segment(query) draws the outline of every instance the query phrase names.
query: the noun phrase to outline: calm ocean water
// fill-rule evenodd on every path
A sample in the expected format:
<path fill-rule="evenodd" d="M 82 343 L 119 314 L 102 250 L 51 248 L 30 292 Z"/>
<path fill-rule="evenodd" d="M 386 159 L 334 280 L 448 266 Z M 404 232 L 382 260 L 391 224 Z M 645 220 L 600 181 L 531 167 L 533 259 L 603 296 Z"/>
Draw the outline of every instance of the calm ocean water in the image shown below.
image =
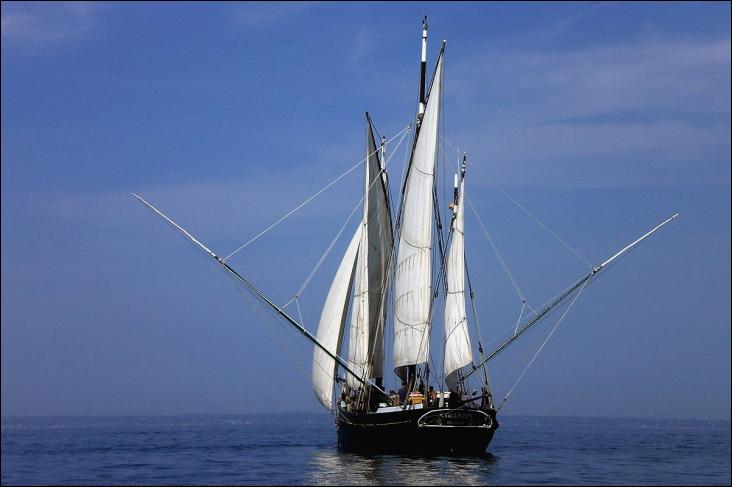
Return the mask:
<path fill-rule="evenodd" d="M 320 413 L 273 415 L 145 417 L 3 418 L 2 423 L 2 484 L 407 484 L 430 485 L 484 484 L 730 484 L 730 422 L 629 419 L 565 418 L 502 416 L 501 425 L 485 456 L 476 458 L 384 456 L 363 456 L 337 452 L 335 433 L 330 417 Z"/>

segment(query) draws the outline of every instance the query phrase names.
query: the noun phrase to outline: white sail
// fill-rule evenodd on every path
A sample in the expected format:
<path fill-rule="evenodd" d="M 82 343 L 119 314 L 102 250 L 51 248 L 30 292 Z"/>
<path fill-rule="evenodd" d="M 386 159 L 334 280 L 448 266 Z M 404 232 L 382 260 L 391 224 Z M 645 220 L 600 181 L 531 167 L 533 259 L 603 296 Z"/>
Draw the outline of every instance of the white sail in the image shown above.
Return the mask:
<path fill-rule="evenodd" d="M 351 323 L 349 341 L 349 364 L 354 371 L 360 374 L 362 378 L 375 377 L 383 377 L 383 357 L 384 341 L 383 330 L 386 307 L 385 299 L 386 279 L 393 242 L 390 211 L 388 204 L 386 179 L 381 170 L 381 164 L 369 120 L 367 114 L 366 146 L 365 189 L 364 212 L 362 222 L 363 229 L 356 267 L 354 289 L 354 299 L 351 314 Z M 349 385 L 356 387 L 360 383 L 348 373 L 347 378 Z"/>
<path fill-rule="evenodd" d="M 371 359 L 371 365 L 370 376 L 378 379 L 383 377 L 384 347 L 384 328 L 387 304 L 386 295 L 388 275 L 393 246 L 393 240 L 391 216 L 388 197 L 388 184 L 386 173 L 381 171 L 382 164 L 379 157 L 369 121 L 366 134 L 367 141 L 370 187 L 368 199 L 368 238 L 369 312 L 369 352 Z"/>
<path fill-rule="evenodd" d="M 458 382 L 458 370 L 472 362 L 472 355 L 466 317 L 465 292 L 464 227 L 464 210 L 463 206 L 464 194 L 464 179 L 460 186 L 459 195 L 452 222 L 452 238 L 448 252 L 446 278 L 447 289 L 444 320 L 445 332 L 445 344 L 444 371 L 447 385 L 452 390 L 457 390 Z"/>
<path fill-rule="evenodd" d="M 363 228 L 359 225 L 347 249 L 334 278 L 322 311 L 317 334 L 317 340 L 329 351 L 335 355 L 340 355 L 343 333 L 352 287 L 356 261 Z M 313 356 L 312 381 L 316 397 L 326 409 L 332 410 L 332 399 L 333 385 L 337 368 L 335 360 L 316 346 Z"/>
<path fill-rule="evenodd" d="M 347 382 L 352 388 L 360 385 L 359 379 L 368 378 L 369 374 L 368 366 L 369 360 L 369 309 L 368 248 L 368 193 L 364 201 L 364 213 L 361 225 L 361 236 L 355 272 L 354 287 L 354 294 L 351 315 L 348 361 L 350 368 L 359 375 L 358 379 L 349 373 L 347 375 Z M 366 181 L 368 181 L 368 164 L 366 164 Z"/>
<path fill-rule="evenodd" d="M 438 126 L 441 98 L 442 54 L 438 62 L 413 155 L 403 197 L 402 219 L 395 274 L 394 348 L 393 353 L 394 368 L 398 375 L 405 379 L 404 367 L 426 362 L 429 356 L 429 326 L 432 291 L 431 286 L 431 247 L 433 219 L 433 187 L 438 138 Z"/>

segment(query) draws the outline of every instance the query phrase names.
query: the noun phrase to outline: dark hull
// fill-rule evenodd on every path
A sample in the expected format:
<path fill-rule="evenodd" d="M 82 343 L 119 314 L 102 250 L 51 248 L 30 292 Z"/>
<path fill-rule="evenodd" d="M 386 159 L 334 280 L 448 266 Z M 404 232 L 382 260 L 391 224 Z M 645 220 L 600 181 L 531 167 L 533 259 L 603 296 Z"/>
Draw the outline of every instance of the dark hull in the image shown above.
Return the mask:
<path fill-rule="evenodd" d="M 483 455 L 498 426 L 494 411 L 490 409 L 464 409 L 460 410 L 438 409 L 418 409 L 375 414 L 351 413 L 339 407 L 336 417 L 339 449 L 350 452 L 369 453 L 448 454 Z"/>

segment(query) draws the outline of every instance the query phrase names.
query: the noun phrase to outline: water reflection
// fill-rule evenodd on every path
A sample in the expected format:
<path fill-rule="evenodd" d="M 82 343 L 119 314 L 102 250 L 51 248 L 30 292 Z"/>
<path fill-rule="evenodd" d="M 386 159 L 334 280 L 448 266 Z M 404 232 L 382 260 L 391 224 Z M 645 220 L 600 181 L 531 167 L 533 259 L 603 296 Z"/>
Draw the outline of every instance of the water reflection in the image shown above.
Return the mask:
<path fill-rule="evenodd" d="M 492 477 L 491 472 L 499 458 L 489 453 L 478 457 L 458 457 L 440 456 L 436 457 L 393 455 L 364 455 L 341 452 L 334 448 L 324 448 L 312 452 L 309 462 L 310 468 L 305 481 L 308 484 L 343 485 L 364 484 L 376 485 L 391 484 L 416 485 L 487 485 Z"/>

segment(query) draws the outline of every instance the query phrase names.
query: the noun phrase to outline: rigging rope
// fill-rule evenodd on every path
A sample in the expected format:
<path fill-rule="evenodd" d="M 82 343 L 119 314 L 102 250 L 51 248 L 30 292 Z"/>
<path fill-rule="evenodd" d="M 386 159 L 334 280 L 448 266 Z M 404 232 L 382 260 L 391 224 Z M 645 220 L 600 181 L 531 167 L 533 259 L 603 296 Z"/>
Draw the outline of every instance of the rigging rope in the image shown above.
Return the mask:
<path fill-rule="evenodd" d="M 402 135 L 394 149 L 389 155 L 386 160 L 384 164 L 385 169 L 391 159 L 396 153 L 398 151 L 399 147 L 405 138 L 408 133 L 403 130 Z M 393 140 L 393 138 L 388 141 L 385 144 Z M 377 151 L 379 150 L 378 148 Z"/>
<path fill-rule="evenodd" d="M 307 277 L 299 289 L 287 303 L 283 307 L 283 308 L 299 298 L 299 297 L 310 282 L 340 237 L 356 211 L 358 210 L 365 198 L 365 194 L 357 203 L 338 232 Z M 369 192 L 371 188 L 383 171 L 381 170 L 369 187 Z"/>
<path fill-rule="evenodd" d="M 307 277 L 295 294 L 283 307 L 283 308 L 299 297 L 307 286 L 316 273 L 317 271 L 340 237 L 353 216 L 360 206 L 364 198 L 362 197 L 353 209 L 342 226 L 341 227 L 338 232 Z"/>
<path fill-rule="evenodd" d="M 332 181 L 320 190 L 308 198 L 299 205 L 276 221 L 268 227 L 235 250 L 228 254 L 222 259 L 224 262 L 256 240 L 303 207 L 358 167 L 372 155 L 376 153 L 379 149 L 376 149 L 374 152 L 368 155 Z M 411 123 L 386 142 L 388 143 L 401 135 L 411 127 Z"/>
<path fill-rule="evenodd" d="M 465 194 L 465 199 L 468 203 L 472 211 L 480 225 L 486 237 L 498 259 L 503 269 L 513 286 L 523 304 L 527 304 L 527 298 L 520 288 L 516 280 L 502 257 L 490 235 L 477 212 L 470 198 Z"/>
<path fill-rule="evenodd" d="M 592 276 L 586 280 L 565 310 L 544 341 L 523 370 L 521 374 L 503 399 L 501 403 L 495 411 L 500 411 L 500 410 L 506 402 L 516 387 L 525 375 L 528 370 L 533 364 L 534 362 L 567 314 L 574 304 L 586 286 L 592 281 Z"/>
<path fill-rule="evenodd" d="M 465 271 L 468 286 L 471 305 L 473 316 L 473 323 L 477 333 L 478 341 L 478 348 L 481 362 L 483 362 L 484 355 L 483 342 L 480 329 L 480 326 L 475 303 L 475 296 L 470 278 L 469 269 L 467 263 L 467 256 L 464 252 Z M 489 391 L 491 390 L 486 367 L 484 363 L 481 367 L 482 367 L 484 375 L 484 385 Z M 475 363 L 473 362 L 473 366 L 475 367 Z"/>
<path fill-rule="evenodd" d="M 339 231 L 317 263 L 296 293 L 283 307 L 283 308 L 292 303 L 292 301 L 300 296 L 332 249 L 356 211 L 361 205 L 365 198 L 365 193 L 364 196 L 360 199 Z M 385 167 L 396 152 L 406 136 L 406 132 L 402 131 L 403 133 L 394 150 L 384 163 Z M 386 172 L 383 168 L 375 177 L 368 189 L 369 192 L 380 176 Z"/>
<path fill-rule="evenodd" d="M 272 313 L 261 309 L 253 303 L 250 297 L 250 292 L 244 288 L 242 284 L 234 278 L 231 274 L 227 273 L 227 275 L 235 284 L 238 291 L 242 296 L 247 304 L 263 322 L 277 323 L 275 324 L 285 329 L 284 334 L 280 333 L 275 333 L 274 327 L 266 325 L 263 327 L 290 359 L 295 367 L 299 368 L 307 375 L 308 372 L 306 366 L 299 360 L 294 359 L 299 355 L 293 345 L 294 343 L 299 345 L 301 341 L 298 339 L 293 340 L 293 331 L 291 327 L 286 326 L 280 319 L 276 319 Z M 285 340 L 283 335 L 289 335 L 291 340 Z"/>
<path fill-rule="evenodd" d="M 490 182 L 494 185 L 510 200 L 526 214 L 530 217 L 540 226 L 557 240 L 590 268 L 593 267 L 591 263 L 580 254 L 566 242 L 550 229 L 540 220 L 523 206 L 498 184 L 490 178 L 483 174 Z"/>
<path fill-rule="evenodd" d="M 402 193 L 402 197 L 406 182 L 405 180 L 407 167 L 409 164 L 409 158 L 412 152 L 405 146 L 404 162 L 403 160 L 402 174 L 400 180 L 400 186 Z M 396 228 L 400 228 L 399 220 L 401 213 L 401 208 L 402 198 L 400 198 L 400 206 L 396 215 L 394 219 Z M 393 153 L 397 151 L 392 151 Z M 416 133 L 416 127 L 415 130 Z"/>
<path fill-rule="evenodd" d="M 480 170 L 478 170 L 479 173 L 495 186 L 514 204 L 537 223 L 541 227 L 545 230 L 590 268 L 593 268 L 592 264 L 561 238 L 544 224 L 541 220 L 523 206 L 495 181 Z M 447 143 L 451 148 L 459 153 L 459 149 L 443 137 L 443 141 Z"/>
<path fill-rule="evenodd" d="M 520 325 L 526 305 L 526 303 L 524 302 L 521 309 L 520 314 L 517 320 L 514 332 L 514 336 L 518 331 L 519 325 Z"/>
<path fill-rule="evenodd" d="M 283 307 L 284 308 L 289 305 L 294 301 L 300 314 L 301 322 L 304 322 L 299 305 L 299 298 L 337 242 L 348 224 L 355 213 L 364 201 L 366 192 L 367 194 L 378 180 L 379 181 L 381 175 L 386 173 L 385 169 L 381 169 L 374 177 L 372 182 L 364 194 L 355 206 L 342 226 L 304 282 L 295 294 Z M 402 129 L 401 136 L 394 149 L 384 163 L 385 168 L 388 163 L 396 153 L 408 133 L 408 132 Z"/>
<path fill-rule="evenodd" d="M 299 299 L 296 299 L 295 302 L 298 312 L 300 318 L 300 322 L 304 327 L 305 325 L 305 324 L 301 309 L 299 303 Z"/>

